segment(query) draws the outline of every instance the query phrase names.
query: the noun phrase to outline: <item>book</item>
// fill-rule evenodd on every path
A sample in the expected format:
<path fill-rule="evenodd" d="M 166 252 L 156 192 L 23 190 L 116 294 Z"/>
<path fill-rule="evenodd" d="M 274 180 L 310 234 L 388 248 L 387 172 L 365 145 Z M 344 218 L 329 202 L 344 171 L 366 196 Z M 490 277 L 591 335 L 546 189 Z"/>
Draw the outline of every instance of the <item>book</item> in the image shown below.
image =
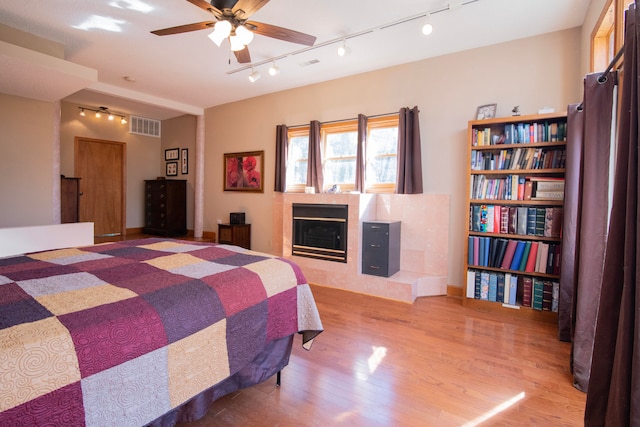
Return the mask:
<path fill-rule="evenodd" d="M 526 235 L 527 233 L 527 214 L 528 208 L 526 207 L 517 207 L 517 225 L 516 234 L 522 235 Z"/>
<path fill-rule="evenodd" d="M 531 307 L 532 303 L 533 279 L 530 277 L 526 276 L 522 278 L 522 288 L 521 305 L 525 307 Z"/>
<path fill-rule="evenodd" d="M 479 244 L 478 259 L 478 266 L 486 266 L 483 264 L 484 260 L 484 254 L 485 248 L 484 241 L 485 237 L 478 237 Z"/>
<path fill-rule="evenodd" d="M 552 282 L 552 304 L 551 311 L 554 312 L 558 312 L 559 302 L 559 282 Z"/>
<path fill-rule="evenodd" d="M 546 209 L 544 208 L 537 208 L 536 211 L 536 231 L 535 235 L 540 237 L 544 236 L 545 223 L 546 219 Z"/>
<path fill-rule="evenodd" d="M 479 230 L 481 232 L 487 232 L 487 227 L 488 221 L 487 223 L 488 210 L 487 205 L 481 205 L 480 208 L 480 220 L 479 225 L 480 223 Z"/>
<path fill-rule="evenodd" d="M 492 267 L 500 268 L 501 265 L 506 252 L 506 250 L 508 243 L 507 239 L 499 238 L 501 239 L 496 239 L 496 246 L 495 255 L 492 261 L 491 266 Z"/>
<path fill-rule="evenodd" d="M 487 213 L 486 214 L 486 228 L 484 231 L 491 233 L 495 232 L 494 231 L 494 220 L 495 216 L 494 212 L 495 210 L 495 206 L 493 205 L 487 205 L 486 208 Z"/>
<path fill-rule="evenodd" d="M 518 284 L 518 276 L 516 275 L 511 275 L 509 285 L 509 296 L 508 303 L 512 305 L 516 305 L 517 296 Z"/>
<path fill-rule="evenodd" d="M 561 238 L 561 233 L 563 216 L 563 212 L 562 208 L 554 207 L 547 207 L 545 210 L 544 237 Z"/>
<path fill-rule="evenodd" d="M 559 275 L 560 273 L 561 259 L 562 255 L 561 244 L 558 244 L 554 253 L 555 257 L 553 268 L 553 274 L 555 275 Z"/>
<path fill-rule="evenodd" d="M 485 248 L 484 251 L 484 257 L 482 265 L 486 267 L 489 266 L 489 256 L 491 239 L 485 236 L 484 241 Z"/>
<path fill-rule="evenodd" d="M 526 234 L 529 235 L 536 235 L 536 226 L 537 216 L 536 214 L 537 208 L 533 207 L 528 207 L 527 212 L 527 221 Z"/>
<path fill-rule="evenodd" d="M 539 260 L 536 264 L 536 272 L 542 273 L 546 273 L 546 268 L 548 257 L 549 244 L 544 242 L 539 242 L 539 246 L 538 251 L 540 255 Z"/>
<path fill-rule="evenodd" d="M 472 231 L 479 232 L 480 230 L 480 223 L 481 209 L 480 205 L 473 205 L 472 210 L 473 208 L 473 212 Z"/>
<path fill-rule="evenodd" d="M 470 265 L 474 265 L 474 236 L 468 236 L 468 257 L 467 264 Z"/>
<path fill-rule="evenodd" d="M 503 302 L 508 304 L 510 299 L 510 285 L 512 274 L 510 273 L 505 273 L 504 276 L 504 283 L 503 298 Z"/>
<path fill-rule="evenodd" d="M 503 234 L 508 234 L 509 232 L 509 207 L 507 206 L 500 206 L 500 233 Z"/>
<path fill-rule="evenodd" d="M 517 207 L 512 206 L 510 207 L 509 208 L 509 219 L 508 234 L 516 234 L 517 226 Z"/>
<path fill-rule="evenodd" d="M 516 271 L 519 270 L 520 262 L 521 262 L 525 246 L 525 242 L 523 241 L 517 241 L 517 245 L 514 254 L 509 270 L 514 270 Z"/>
<path fill-rule="evenodd" d="M 536 261 L 538 258 L 538 250 L 539 242 L 531 242 L 531 247 L 525 268 L 525 272 L 535 272 L 535 269 Z"/>
<path fill-rule="evenodd" d="M 529 180 L 526 180 L 525 183 L 524 197 L 523 200 L 531 200 L 532 195 L 533 191 L 533 182 Z"/>
<path fill-rule="evenodd" d="M 512 262 L 517 245 L 518 241 L 514 240 L 508 240 L 507 245 L 503 259 L 500 268 L 505 269 L 509 269 Z"/>
<path fill-rule="evenodd" d="M 522 256 L 518 269 L 520 271 L 525 271 L 525 269 L 529 254 L 531 246 L 531 241 L 526 241 L 525 244 L 524 250 Z"/>
<path fill-rule="evenodd" d="M 489 281 L 488 300 L 496 303 L 497 299 L 497 274 L 493 273 L 489 273 Z"/>
<path fill-rule="evenodd" d="M 553 290 L 553 286 L 552 281 L 548 280 L 544 280 L 542 288 L 542 311 L 551 311 L 552 309 Z"/>
<path fill-rule="evenodd" d="M 481 278 L 480 283 L 480 298 L 478 299 L 484 300 L 488 300 L 489 288 L 489 281 L 490 281 L 488 272 L 481 272 L 480 275 Z"/>
<path fill-rule="evenodd" d="M 546 267 L 544 272 L 547 274 L 553 274 L 554 268 L 555 256 L 555 252 L 557 249 L 557 245 L 555 244 L 549 244 L 549 247 L 547 261 Z"/>
<path fill-rule="evenodd" d="M 502 273 L 498 273 L 496 274 L 497 278 L 497 288 L 496 301 L 501 303 L 504 302 L 505 282 L 505 275 Z"/>
<path fill-rule="evenodd" d="M 476 272 L 472 270 L 468 270 L 467 273 L 467 280 L 466 297 L 469 298 L 474 298 L 475 296 L 475 286 Z"/>
<path fill-rule="evenodd" d="M 500 233 L 501 221 L 501 206 L 497 205 L 495 205 L 493 211 L 494 215 L 493 224 L 493 228 L 492 232 L 496 233 Z"/>
<path fill-rule="evenodd" d="M 531 305 L 533 309 L 538 310 L 542 310 L 543 302 L 543 281 L 534 277 L 532 285 L 532 301 Z"/>

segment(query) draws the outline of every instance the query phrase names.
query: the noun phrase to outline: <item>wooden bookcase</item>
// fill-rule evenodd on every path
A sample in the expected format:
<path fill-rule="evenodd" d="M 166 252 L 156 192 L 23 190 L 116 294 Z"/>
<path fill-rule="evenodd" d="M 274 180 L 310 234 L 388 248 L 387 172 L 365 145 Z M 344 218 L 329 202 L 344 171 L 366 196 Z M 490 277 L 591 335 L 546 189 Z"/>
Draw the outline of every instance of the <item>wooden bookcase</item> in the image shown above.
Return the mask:
<path fill-rule="evenodd" d="M 553 299 L 559 289 L 559 274 L 564 187 L 566 152 L 566 112 L 469 121 L 468 125 L 467 176 L 464 273 L 466 279 L 463 300 L 465 306 L 550 322 L 558 322 Z M 519 250 L 525 258 L 524 262 L 514 262 L 510 254 L 516 255 Z M 524 291 L 531 284 L 531 305 L 526 304 L 528 297 Z M 505 297 L 513 294 L 517 297 L 509 302 Z M 540 255 L 547 251 L 546 263 Z M 539 295 L 544 295 L 544 309 L 541 300 Z"/>

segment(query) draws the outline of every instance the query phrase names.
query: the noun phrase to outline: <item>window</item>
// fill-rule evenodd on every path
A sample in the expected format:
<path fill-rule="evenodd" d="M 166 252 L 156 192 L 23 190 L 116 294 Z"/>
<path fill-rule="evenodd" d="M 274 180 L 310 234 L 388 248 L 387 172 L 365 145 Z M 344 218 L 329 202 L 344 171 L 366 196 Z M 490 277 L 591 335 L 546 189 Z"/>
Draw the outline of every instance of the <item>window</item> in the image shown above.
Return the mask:
<path fill-rule="evenodd" d="M 398 115 L 393 115 L 368 119 L 367 136 L 365 151 L 365 192 L 393 192 L 395 188 L 397 161 Z M 335 185 L 339 185 L 341 193 L 355 190 L 357 145 L 357 119 L 322 125 L 321 134 L 324 186 L 325 191 Z M 306 184 L 308 157 L 309 126 L 290 129 L 288 134 L 289 144 L 287 170 L 287 192 L 303 192 Z"/>
<path fill-rule="evenodd" d="M 600 17 L 592 33 L 591 60 L 591 72 L 604 71 L 614 58 L 616 54 L 622 47 L 624 35 L 624 12 L 634 0 L 609 0 L 606 4 Z"/>

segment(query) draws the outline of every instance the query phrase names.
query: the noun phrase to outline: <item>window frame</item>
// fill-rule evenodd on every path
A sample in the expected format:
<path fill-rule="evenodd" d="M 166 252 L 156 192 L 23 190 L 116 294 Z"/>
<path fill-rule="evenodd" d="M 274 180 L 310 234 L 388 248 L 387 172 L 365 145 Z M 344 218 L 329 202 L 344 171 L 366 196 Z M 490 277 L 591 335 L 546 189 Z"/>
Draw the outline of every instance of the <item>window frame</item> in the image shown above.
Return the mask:
<path fill-rule="evenodd" d="M 625 11 L 634 0 L 608 0 L 605 4 L 598 20 L 591 34 L 591 47 L 590 70 L 592 72 L 604 71 L 613 59 L 618 51 L 622 48 L 624 37 L 624 17 Z M 613 41 L 613 49 L 610 48 L 612 43 Z"/>
<path fill-rule="evenodd" d="M 367 140 L 369 140 L 370 134 L 372 129 L 395 128 L 399 128 L 399 114 L 395 114 L 393 115 L 387 115 L 368 119 L 367 130 Z M 370 183 L 365 174 L 365 193 L 394 193 L 396 188 L 397 176 L 397 167 L 396 170 L 396 176 L 393 183 Z M 398 155 L 396 147 L 396 151 L 395 155 L 386 154 L 385 157 L 395 157 L 397 162 Z M 368 159 L 365 159 L 365 171 L 366 169 L 366 163 Z"/>
<path fill-rule="evenodd" d="M 296 137 L 302 137 L 306 136 L 308 141 L 310 130 L 310 126 L 306 125 L 288 129 L 288 141 Z M 304 184 L 290 184 L 288 181 L 286 184 L 286 192 L 299 193 L 304 193 L 306 185 L 306 181 Z M 289 165 L 290 158 L 287 156 L 286 162 L 288 171 Z M 305 159 L 299 159 L 296 161 L 307 161 L 307 169 L 308 167 L 308 157 Z"/>

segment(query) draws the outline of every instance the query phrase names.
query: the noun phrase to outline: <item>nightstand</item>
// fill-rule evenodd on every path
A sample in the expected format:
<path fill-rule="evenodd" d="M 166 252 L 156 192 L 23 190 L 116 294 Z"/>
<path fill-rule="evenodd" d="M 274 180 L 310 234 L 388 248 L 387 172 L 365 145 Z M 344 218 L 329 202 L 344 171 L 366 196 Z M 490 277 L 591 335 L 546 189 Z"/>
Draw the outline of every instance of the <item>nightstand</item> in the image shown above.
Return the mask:
<path fill-rule="evenodd" d="M 218 224 L 218 243 L 223 244 L 229 244 L 239 246 L 247 249 L 251 249 L 251 224 Z"/>

